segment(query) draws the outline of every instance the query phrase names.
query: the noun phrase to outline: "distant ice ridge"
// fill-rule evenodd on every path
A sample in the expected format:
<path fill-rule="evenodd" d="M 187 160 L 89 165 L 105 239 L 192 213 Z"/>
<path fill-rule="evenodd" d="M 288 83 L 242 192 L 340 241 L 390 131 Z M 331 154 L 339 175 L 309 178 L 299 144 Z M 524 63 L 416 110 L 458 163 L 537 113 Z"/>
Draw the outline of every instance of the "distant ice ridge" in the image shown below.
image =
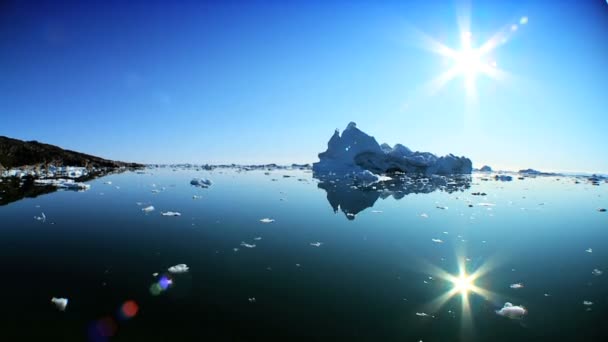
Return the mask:
<path fill-rule="evenodd" d="M 364 171 L 370 172 L 373 176 L 381 174 L 401 173 L 429 175 L 470 174 L 472 170 L 472 161 L 465 157 L 458 157 L 451 154 L 440 158 L 430 152 L 414 152 L 399 143 L 392 147 L 387 144 L 378 144 L 374 137 L 368 135 L 357 128 L 355 123 L 351 121 L 341 135 L 337 129 L 329 140 L 327 151 L 318 154 L 320 161 L 313 164 L 313 171 L 319 173 L 328 173 L 351 174 L 355 177 L 361 177 L 369 181 L 373 178 Z"/>

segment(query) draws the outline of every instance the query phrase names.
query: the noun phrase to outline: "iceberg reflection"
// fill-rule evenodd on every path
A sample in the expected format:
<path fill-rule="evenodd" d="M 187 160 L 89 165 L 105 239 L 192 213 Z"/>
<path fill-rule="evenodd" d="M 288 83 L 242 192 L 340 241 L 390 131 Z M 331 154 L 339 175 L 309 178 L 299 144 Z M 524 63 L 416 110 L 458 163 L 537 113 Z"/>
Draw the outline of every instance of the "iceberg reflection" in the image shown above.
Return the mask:
<path fill-rule="evenodd" d="M 391 175 L 391 179 L 369 183 L 351 177 L 330 173 L 319 173 L 315 172 L 312 177 L 318 180 L 318 187 L 326 191 L 328 201 L 335 212 L 342 211 L 349 220 L 353 220 L 357 214 L 368 208 L 372 207 L 379 198 L 385 199 L 392 196 L 394 199 L 398 200 L 409 194 L 430 193 L 438 190 L 450 193 L 470 189 L 471 179 L 469 175 L 435 176 L 407 176 L 403 174 Z"/>

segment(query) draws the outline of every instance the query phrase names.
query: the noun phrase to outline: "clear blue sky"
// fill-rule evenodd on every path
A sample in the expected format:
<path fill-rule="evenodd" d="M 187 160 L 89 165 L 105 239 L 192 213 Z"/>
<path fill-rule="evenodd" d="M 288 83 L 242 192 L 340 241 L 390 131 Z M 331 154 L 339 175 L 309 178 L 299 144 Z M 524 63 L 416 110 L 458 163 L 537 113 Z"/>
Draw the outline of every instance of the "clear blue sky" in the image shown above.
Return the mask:
<path fill-rule="evenodd" d="M 462 79 L 457 77 L 432 95 L 422 90 L 425 84 L 446 70 L 446 58 L 423 49 L 418 42 L 421 32 L 456 50 L 460 45 L 459 15 L 466 7 L 464 2 L 437 1 L 353 2 L 269 1 L 261 2 L 143 1 L 7 1 L 0 4 L 0 135 L 45 142 L 113 159 L 142 162 L 247 163 L 315 162 L 335 128 L 344 129 L 350 120 L 382 142 L 401 143 L 413 149 L 443 154 L 468 155 L 477 167 L 485 164 L 508 169 L 531 167 L 544 170 L 608 171 L 608 5 L 605 0 L 565 1 L 473 1 L 470 6 L 470 30 L 476 45 L 488 39 L 497 31 L 518 22 L 523 15 L 530 19 L 491 54 L 500 68 L 511 75 L 507 80 L 496 80 L 479 74 L 475 101 L 467 97 Z"/>

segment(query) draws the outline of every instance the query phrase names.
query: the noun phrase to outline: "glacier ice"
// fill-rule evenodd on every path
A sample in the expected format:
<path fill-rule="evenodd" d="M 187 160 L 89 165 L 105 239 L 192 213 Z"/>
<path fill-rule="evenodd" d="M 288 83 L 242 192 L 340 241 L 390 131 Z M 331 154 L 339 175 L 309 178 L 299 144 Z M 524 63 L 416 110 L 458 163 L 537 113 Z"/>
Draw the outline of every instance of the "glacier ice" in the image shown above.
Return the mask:
<path fill-rule="evenodd" d="M 428 175 L 439 174 L 443 175 L 454 174 L 470 174 L 472 170 L 472 163 L 470 159 L 463 157 L 457 157 L 451 154 L 440 158 L 430 152 L 414 152 L 399 143 L 392 148 L 387 144 L 379 145 L 375 138 L 359 130 L 354 122 L 350 122 L 341 135 L 337 129 L 329 140 L 327 150 L 319 154 L 319 162 L 313 164 L 313 172 L 318 173 L 324 173 L 351 174 L 369 181 L 371 179 L 370 175 L 363 172 L 367 171 L 377 175 L 399 173 Z"/>

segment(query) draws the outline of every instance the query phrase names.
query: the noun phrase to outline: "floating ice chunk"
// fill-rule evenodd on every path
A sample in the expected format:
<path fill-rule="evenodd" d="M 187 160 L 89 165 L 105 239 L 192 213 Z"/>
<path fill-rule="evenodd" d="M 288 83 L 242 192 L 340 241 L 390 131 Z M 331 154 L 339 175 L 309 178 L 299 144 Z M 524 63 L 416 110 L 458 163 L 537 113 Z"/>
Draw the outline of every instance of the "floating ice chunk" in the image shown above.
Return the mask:
<path fill-rule="evenodd" d="M 262 240 L 262 237 L 255 237 L 254 240 L 257 241 L 258 241 Z"/>
<path fill-rule="evenodd" d="M 103 184 L 112 185 L 112 181 L 108 181 L 104 182 L 105 183 Z"/>
<path fill-rule="evenodd" d="M 585 300 L 584 302 L 583 300 L 583 305 L 588 306 L 594 305 L 593 304 L 593 302 Z"/>
<path fill-rule="evenodd" d="M 181 216 L 181 213 L 177 212 L 168 211 L 166 212 L 161 212 L 161 215 L 164 216 Z"/>
<path fill-rule="evenodd" d="M 503 307 L 499 310 L 495 311 L 498 315 L 506 317 L 512 319 L 519 319 L 523 318 L 523 316 L 527 314 L 527 310 L 522 306 L 515 306 L 511 303 L 510 302 L 506 302 Z"/>
<path fill-rule="evenodd" d="M 191 180 L 190 184 L 196 186 L 203 188 L 207 188 L 212 185 L 212 181 L 208 179 L 202 178 L 195 178 Z"/>
<path fill-rule="evenodd" d="M 68 304 L 68 299 L 66 298 L 60 298 L 52 297 L 51 302 L 54 303 L 58 310 L 62 311 L 66 311 L 65 310 Z"/>
<path fill-rule="evenodd" d="M 233 248 L 233 252 L 237 252 L 239 249 L 240 248 Z"/>
<path fill-rule="evenodd" d="M 155 278 L 156 277 L 160 274 L 157 272 L 156 272 L 152 274 Z"/>
<path fill-rule="evenodd" d="M 268 218 L 264 218 L 260 219 L 260 222 L 263 223 L 271 223 L 275 221 L 274 219 Z"/>
<path fill-rule="evenodd" d="M 587 253 L 592 253 L 593 252 L 592 248 L 589 248 L 585 250 Z"/>
<path fill-rule="evenodd" d="M 434 238 L 433 237 L 432 242 L 437 243 L 443 243 L 444 241 L 440 239 Z"/>
<path fill-rule="evenodd" d="M 252 298 L 248 298 L 248 301 L 251 303 L 256 303 L 256 298 L 254 297 L 250 297 Z"/>
<path fill-rule="evenodd" d="M 424 213 L 423 213 L 419 215 L 419 216 L 423 218 L 427 218 L 430 216 L 428 214 Z"/>
<path fill-rule="evenodd" d="M 41 216 L 34 216 L 34 220 L 35 219 L 39 221 L 42 221 L 44 223 L 46 220 L 46 216 L 43 211 L 41 214 Z"/>
<path fill-rule="evenodd" d="M 603 274 L 603 271 L 602 271 L 598 269 L 593 269 L 592 274 L 595 276 L 599 276 Z"/>
<path fill-rule="evenodd" d="M 324 243 L 320 242 L 312 242 L 314 243 L 310 243 L 310 245 L 315 247 L 319 247 Z"/>
<path fill-rule="evenodd" d="M 428 314 L 424 312 L 416 312 L 416 316 L 423 317 L 430 317 L 434 318 L 436 316 Z"/>
<path fill-rule="evenodd" d="M 189 268 L 186 264 L 179 264 L 168 268 L 168 270 L 170 273 L 177 274 L 184 273 L 188 272 Z"/>
<path fill-rule="evenodd" d="M 150 206 L 143 208 L 142 211 L 146 212 L 146 213 L 154 211 L 156 209 L 152 206 Z"/>
<path fill-rule="evenodd" d="M 510 288 L 515 289 L 519 289 L 524 288 L 524 287 L 523 283 L 514 283 L 516 284 L 512 284 L 511 283 Z"/>
<path fill-rule="evenodd" d="M 241 242 L 240 246 L 242 246 L 248 248 L 254 248 L 257 246 L 254 244 L 250 244 L 243 242 Z"/>

